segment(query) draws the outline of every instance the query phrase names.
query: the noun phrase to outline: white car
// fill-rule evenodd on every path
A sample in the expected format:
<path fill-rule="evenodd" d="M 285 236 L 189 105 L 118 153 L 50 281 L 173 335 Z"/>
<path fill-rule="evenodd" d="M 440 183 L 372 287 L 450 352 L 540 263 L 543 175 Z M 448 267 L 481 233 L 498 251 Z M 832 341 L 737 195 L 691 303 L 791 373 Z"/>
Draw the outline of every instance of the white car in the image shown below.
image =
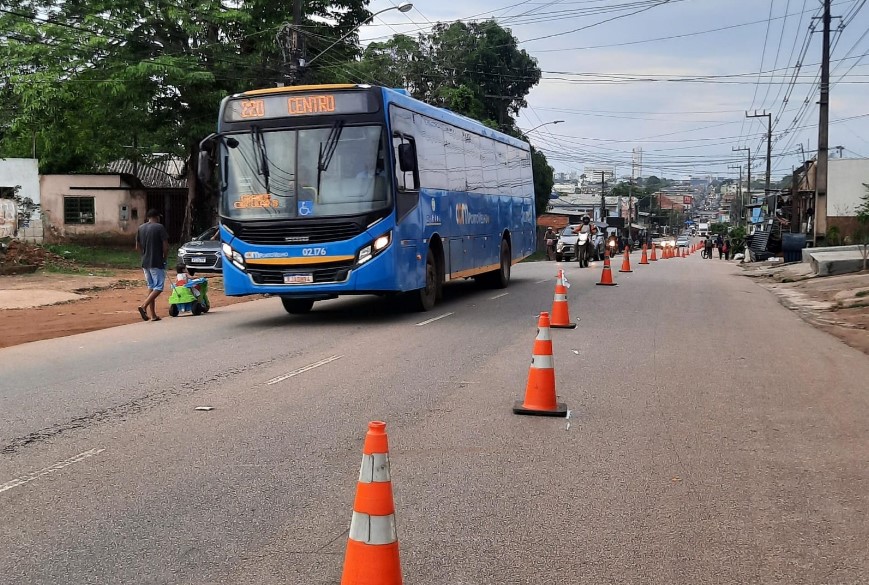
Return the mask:
<path fill-rule="evenodd" d="M 687 248 L 689 245 L 689 239 L 687 235 L 680 235 L 676 240 L 676 246 L 681 248 L 683 247 Z"/>
<path fill-rule="evenodd" d="M 576 245 L 578 237 L 579 236 L 572 231 L 580 225 L 578 224 L 572 224 L 574 225 L 569 225 L 559 234 L 559 238 L 556 247 L 556 260 L 560 262 L 563 261 L 569 261 L 574 258 Z"/>

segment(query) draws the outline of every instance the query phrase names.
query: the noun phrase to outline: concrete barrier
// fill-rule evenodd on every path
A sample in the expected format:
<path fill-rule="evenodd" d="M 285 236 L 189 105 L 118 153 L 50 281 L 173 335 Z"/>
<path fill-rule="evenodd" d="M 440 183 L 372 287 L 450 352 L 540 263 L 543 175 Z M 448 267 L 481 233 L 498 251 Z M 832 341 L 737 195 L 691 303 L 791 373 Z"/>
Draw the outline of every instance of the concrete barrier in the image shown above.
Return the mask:
<path fill-rule="evenodd" d="M 846 246 L 822 247 L 806 248 L 802 249 L 802 262 L 807 263 L 812 263 L 811 255 L 815 253 L 840 252 L 858 251 L 858 253 L 863 246 L 855 245 L 848 245 Z"/>
<path fill-rule="evenodd" d="M 852 251 L 820 252 L 814 252 L 810 254 L 812 270 L 819 276 L 831 276 L 858 272 L 862 269 L 863 263 L 862 253 L 859 251 Z"/>

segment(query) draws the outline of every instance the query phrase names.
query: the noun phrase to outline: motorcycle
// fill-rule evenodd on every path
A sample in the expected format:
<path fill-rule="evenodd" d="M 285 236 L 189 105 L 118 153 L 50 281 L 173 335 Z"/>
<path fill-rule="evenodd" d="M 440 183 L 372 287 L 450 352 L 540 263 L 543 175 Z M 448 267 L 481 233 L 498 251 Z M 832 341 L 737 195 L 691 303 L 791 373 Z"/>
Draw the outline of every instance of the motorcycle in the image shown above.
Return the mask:
<path fill-rule="evenodd" d="M 580 268 L 588 267 L 589 263 L 590 233 L 586 232 L 582 232 L 578 234 L 576 246 L 576 255 Z"/>

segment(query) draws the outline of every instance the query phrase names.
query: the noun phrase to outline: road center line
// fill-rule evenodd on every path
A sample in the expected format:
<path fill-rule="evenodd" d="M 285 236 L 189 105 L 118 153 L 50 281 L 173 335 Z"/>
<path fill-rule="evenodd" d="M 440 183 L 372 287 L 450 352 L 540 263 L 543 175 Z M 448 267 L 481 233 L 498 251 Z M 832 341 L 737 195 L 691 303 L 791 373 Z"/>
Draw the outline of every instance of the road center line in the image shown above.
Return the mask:
<path fill-rule="evenodd" d="M 269 380 L 264 384 L 269 385 L 273 385 L 311 370 L 342 358 L 344 355 L 334 355 L 309 365 L 299 368 L 284 375 Z"/>
<path fill-rule="evenodd" d="M 510 293 L 506 292 L 501 294 L 500 294 L 490 298 L 490 300 L 495 300 L 499 298 L 501 298 L 509 294 Z"/>
<path fill-rule="evenodd" d="M 444 318 L 454 314 L 455 313 L 451 312 L 424 321 L 416 324 L 416 326 L 423 326 L 433 322 Z"/>
<path fill-rule="evenodd" d="M 549 282 L 553 279 L 548 278 L 546 279 L 540 280 L 535 283 L 536 284 L 540 284 L 548 282 Z"/>
<path fill-rule="evenodd" d="M 46 475 L 50 474 L 103 452 L 106 449 L 100 448 L 95 448 L 77 455 L 64 461 L 59 462 L 35 472 L 25 475 L 19 477 L 0 485 L 0 493 L 28 483 Z"/>

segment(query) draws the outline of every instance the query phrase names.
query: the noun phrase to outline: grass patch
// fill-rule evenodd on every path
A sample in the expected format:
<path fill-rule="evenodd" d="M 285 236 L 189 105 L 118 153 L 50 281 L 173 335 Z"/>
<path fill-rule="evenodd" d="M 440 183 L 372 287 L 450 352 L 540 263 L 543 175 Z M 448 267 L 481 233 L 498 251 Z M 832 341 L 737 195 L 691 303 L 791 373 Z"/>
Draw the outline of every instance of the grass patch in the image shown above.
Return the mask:
<path fill-rule="evenodd" d="M 524 259 L 523 258 L 523 262 L 533 262 L 546 261 L 547 259 L 546 252 L 538 251 L 533 253 Z"/>
<path fill-rule="evenodd" d="M 139 267 L 141 260 L 140 254 L 132 248 L 127 249 L 115 247 L 94 247 L 75 244 L 48 244 L 44 246 L 47 250 L 63 259 L 82 266 L 104 268 L 133 269 Z"/>
<path fill-rule="evenodd" d="M 99 276 L 112 277 L 116 275 L 115 271 L 104 268 L 100 268 L 86 267 L 74 265 L 58 265 L 49 262 L 43 267 L 43 271 L 47 273 L 58 274 L 83 275 L 92 276 Z"/>
<path fill-rule="evenodd" d="M 869 296 L 869 290 L 864 290 L 862 291 L 858 291 L 855 296 L 859 298 L 865 297 Z"/>

